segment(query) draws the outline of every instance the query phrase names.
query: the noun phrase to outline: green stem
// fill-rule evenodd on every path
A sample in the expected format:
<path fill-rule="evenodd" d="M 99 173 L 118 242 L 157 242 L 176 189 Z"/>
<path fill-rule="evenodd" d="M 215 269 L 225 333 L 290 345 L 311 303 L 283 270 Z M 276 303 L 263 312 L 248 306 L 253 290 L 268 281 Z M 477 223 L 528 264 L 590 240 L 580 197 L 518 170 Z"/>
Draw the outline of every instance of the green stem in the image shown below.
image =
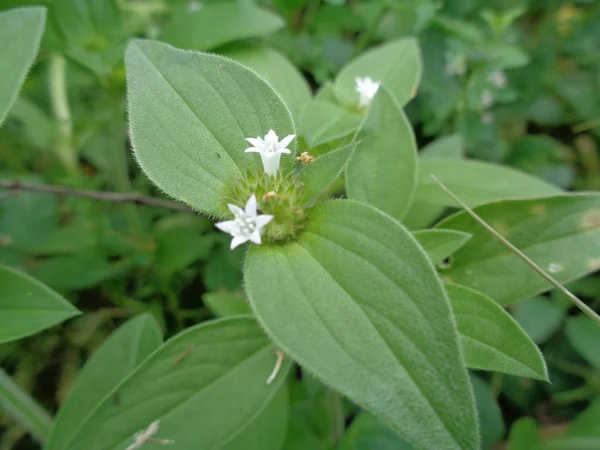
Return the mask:
<path fill-rule="evenodd" d="M 593 371 L 584 366 L 550 356 L 547 359 L 548 364 L 558 369 L 567 374 L 587 379 L 593 375 Z"/>
<path fill-rule="evenodd" d="M 564 405 L 569 404 L 580 401 L 586 401 L 593 397 L 595 393 L 594 389 L 587 385 L 582 386 L 582 387 L 567 391 L 555 394 L 552 398 L 554 403 Z"/>
<path fill-rule="evenodd" d="M 76 173 L 77 165 L 75 150 L 72 141 L 72 120 L 68 101 L 66 77 L 66 62 L 64 56 L 55 54 L 50 58 L 49 80 L 50 100 L 54 116 L 58 123 L 58 134 L 55 145 L 55 151 L 67 169 L 71 173 Z"/>
<path fill-rule="evenodd" d="M 4 410 L 17 419 L 18 422 L 25 428 L 42 444 L 46 443 L 50 435 L 53 425 L 53 421 L 51 416 L 26 392 L 18 385 L 0 368 L 0 404 Z"/>
<path fill-rule="evenodd" d="M 345 417 L 342 399 L 341 395 L 334 391 L 327 389 L 325 395 L 328 412 L 329 410 L 330 422 L 330 431 L 329 442 L 332 446 L 336 446 L 343 437 L 345 429 Z"/>

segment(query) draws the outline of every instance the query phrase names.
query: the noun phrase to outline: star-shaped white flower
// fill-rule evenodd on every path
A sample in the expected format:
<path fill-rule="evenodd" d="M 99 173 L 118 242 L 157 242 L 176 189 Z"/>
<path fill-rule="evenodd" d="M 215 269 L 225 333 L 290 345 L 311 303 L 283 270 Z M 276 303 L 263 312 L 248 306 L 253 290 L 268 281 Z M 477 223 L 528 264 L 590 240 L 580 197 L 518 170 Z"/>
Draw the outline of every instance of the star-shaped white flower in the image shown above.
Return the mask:
<path fill-rule="evenodd" d="M 288 135 L 280 141 L 274 130 L 270 130 L 264 138 L 247 138 L 246 140 L 254 146 L 246 149 L 245 152 L 257 152 L 260 154 L 265 172 L 269 175 L 274 175 L 279 168 L 281 153 L 290 154 L 291 150 L 286 148 L 295 137 L 295 135 Z"/>
<path fill-rule="evenodd" d="M 368 105 L 375 96 L 380 86 L 380 82 L 376 82 L 368 76 L 364 78 L 357 77 L 355 78 L 356 86 L 356 91 L 360 94 L 359 106 L 364 107 Z"/>
<path fill-rule="evenodd" d="M 261 244 L 261 229 L 265 226 L 273 219 L 273 215 L 257 215 L 257 203 L 256 196 L 253 194 L 249 199 L 244 209 L 232 204 L 228 204 L 228 207 L 235 217 L 234 220 L 226 221 L 215 224 L 216 227 L 225 232 L 230 234 L 233 238 L 231 242 L 231 250 L 246 242 L 250 241 L 256 244 Z"/>

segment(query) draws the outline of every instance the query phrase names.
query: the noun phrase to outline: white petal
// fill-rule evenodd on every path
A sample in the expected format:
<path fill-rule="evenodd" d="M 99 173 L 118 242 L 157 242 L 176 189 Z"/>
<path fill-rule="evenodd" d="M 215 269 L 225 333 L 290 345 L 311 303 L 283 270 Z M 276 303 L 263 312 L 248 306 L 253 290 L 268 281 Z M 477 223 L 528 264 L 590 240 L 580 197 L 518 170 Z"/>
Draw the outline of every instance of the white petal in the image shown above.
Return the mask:
<path fill-rule="evenodd" d="M 261 154 L 263 165 L 265 172 L 269 175 L 274 175 L 279 168 L 280 163 L 280 159 L 281 153 L 275 153 L 269 155 Z"/>
<path fill-rule="evenodd" d="M 274 130 L 271 129 L 267 134 L 264 139 L 264 141 L 265 143 L 270 142 L 277 143 L 278 141 L 278 137 Z"/>
<path fill-rule="evenodd" d="M 250 241 L 256 244 L 261 244 L 261 237 L 260 233 L 258 229 L 256 229 L 251 235 L 249 238 Z"/>
<path fill-rule="evenodd" d="M 272 220 L 274 216 L 270 215 L 258 215 L 255 220 L 256 226 L 257 224 L 257 229 L 261 229 L 262 228 Z"/>
<path fill-rule="evenodd" d="M 246 149 L 245 150 L 246 153 L 251 152 L 256 152 L 260 153 L 263 151 L 259 148 L 254 147 L 250 147 Z"/>
<path fill-rule="evenodd" d="M 249 217 L 256 217 L 257 213 L 257 202 L 255 194 L 252 194 L 252 195 L 248 200 L 245 207 L 245 215 Z"/>
<path fill-rule="evenodd" d="M 279 145 L 280 148 L 284 148 L 288 146 L 288 144 L 296 137 L 293 133 L 292 135 L 289 135 L 282 139 Z"/>
<path fill-rule="evenodd" d="M 228 206 L 229 210 L 233 213 L 236 218 L 239 217 L 243 217 L 245 214 L 243 209 L 237 206 L 232 204 L 228 204 Z"/>
<path fill-rule="evenodd" d="M 255 147 L 261 148 L 264 144 L 263 140 L 259 137 L 255 138 L 246 138 L 246 141 L 253 145 Z"/>
<path fill-rule="evenodd" d="M 236 228 L 235 225 L 235 221 L 231 220 L 232 221 L 227 221 L 216 223 L 215 226 L 222 231 L 223 231 L 229 234 L 232 234 L 234 229 Z"/>
<path fill-rule="evenodd" d="M 281 148 L 283 149 L 279 149 L 278 152 L 280 154 L 291 154 L 291 150 L 287 148 Z"/>
<path fill-rule="evenodd" d="M 231 242 L 230 249 L 232 250 L 239 246 L 239 245 L 243 244 L 248 241 L 248 238 L 240 236 L 234 236 Z"/>

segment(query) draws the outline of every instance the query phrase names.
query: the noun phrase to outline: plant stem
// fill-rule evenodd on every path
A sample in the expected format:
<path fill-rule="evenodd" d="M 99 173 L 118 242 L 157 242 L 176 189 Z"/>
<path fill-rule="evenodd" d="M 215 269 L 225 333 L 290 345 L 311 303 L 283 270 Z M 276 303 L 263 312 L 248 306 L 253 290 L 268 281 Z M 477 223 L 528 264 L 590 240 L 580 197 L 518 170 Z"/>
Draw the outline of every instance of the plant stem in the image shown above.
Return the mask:
<path fill-rule="evenodd" d="M 329 442 L 332 446 L 336 446 L 344 435 L 345 427 L 345 417 L 341 394 L 329 389 L 327 389 L 325 394 L 326 402 L 328 408 L 330 419 L 330 431 Z"/>
<path fill-rule="evenodd" d="M 61 55 L 54 54 L 50 59 L 49 80 L 50 100 L 54 116 L 58 123 L 58 134 L 55 145 L 55 151 L 67 169 L 71 173 L 76 173 L 77 169 L 77 164 L 75 152 L 72 141 L 72 122 L 67 93 L 66 72 L 66 59 Z"/>
<path fill-rule="evenodd" d="M 62 186 L 42 185 L 29 184 L 16 181 L 12 181 L 0 180 L 0 189 L 6 189 L 13 192 L 19 193 L 24 191 L 45 194 L 64 196 L 70 196 L 97 200 L 116 203 L 130 203 L 192 213 L 195 213 L 192 209 L 182 203 L 151 197 L 143 196 L 137 192 L 129 192 L 125 193 L 115 192 L 104 192 L 74 189 Z"/>
<path fill-rule="evenodd" d="M 554 403 L 563 405 L 572 403 L 580 401 L 585 401 L 590 400 L 593 396 L 595 392 L 590 386 L 584 385 L 582 387 L 563 392 L 558 393 L 553 396 L 552 399 Z"/>

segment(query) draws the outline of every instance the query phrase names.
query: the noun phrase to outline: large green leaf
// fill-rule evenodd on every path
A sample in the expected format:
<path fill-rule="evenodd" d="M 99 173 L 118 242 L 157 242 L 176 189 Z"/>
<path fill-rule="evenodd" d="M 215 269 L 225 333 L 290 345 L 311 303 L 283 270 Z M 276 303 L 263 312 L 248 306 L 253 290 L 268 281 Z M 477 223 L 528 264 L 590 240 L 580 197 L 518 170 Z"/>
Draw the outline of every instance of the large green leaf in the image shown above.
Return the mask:
<path fill-rule="evenodd" d="M 187 329 L 170 340 L 148 358 L 93 409 L 77 429 L 72 431 L 72 439 L 56 449 L 81 450 L 110 450 L 132 444 L 135 433 L 146 428 L 154 421 L 160 420 L 160 430 L 157 437 L 173 440 L 177 449 L 194 450 L 201 448 L 220 448 L 254 423 L 276 395 L 290 366 L 289 358 L 272 384 L 268 385 L 266 381 L 273 369 L 276 359 L 272 345 L 251 317 L 237 317 L 209 322 Z M 280 430 L 273 429 L 272 433 L 281 434 Z"/>
<path fill-rule="evenodd" d="M 580 316 L 575 318 L 571 318 L 567 321 L 566 332 L 569 342 L 574 349 L 594 367 L 600 369 L 600 352 L 598 351 L 600 343 L 600 327 L 586 316 Z"/>
<path fill-rule="evenodd" d="M 378 81 L 387 88 L 400 106 L 405 105 L 415 94 L 421 75 L 421 59 L 417 42 L 414 38 L 405 38 L 381 45 L 366 52 L 345 66 L 336 78 L 334 87 L 337 95 L 342 103 L 357 104 L 359 99 L 356 89 L 356 77 L 371 77 L 374 81 Z"/>
<path fill-rule="evenodd" d="M 454 134 L 439 138 L 434 141 L 423 148 L 419 154 L 421 158 L 453 158 L 460 159 L 464 157 L 464 149 L 465 145 L 463 137 L 459 134 Z"/>
<path fill-rule="evenodd" d="M 42 7 L 27 7 L 14 9 L 0 13 L 0 71 L 0 125 L 2 124 L 9 110 L 16 99 L 19 91 L 25 79 L 26 75 L 36 56 L 44 29 L 46 9 Z"/>
<path fill-rule="evenodd" d="M 66 402 L 61 407 L 51 437 L 48 449 L 61 449 L 66 448 L 78 430 L 85 422 L 88 415 L 103 399 L 113 392 L 115 388 L 139 366 L 143 360 L 158 348 L 162 343 L 162 335 L 158 324 L 148 313 L 132 319 L 114 332 L 91 357 L 78 376 L 77 381 Z M 114 403 L 119 403 L 121 399 L 116 395 L 111 398 Z"/>
<path fill-rule="evenodd" d="M 410 207 L 415 190 L 417 177 L 417 157 L 415 137 L 407 118 L 386 88 L 381 87 L 369 108 L 368 114 L 355 139 L 359 144 L 346 165 L 346 189 L 348 197 L 365 202 L 380 209 L 398 219 L 402 219 Z"/>
<path fill-rule="evenodd" d="M 462 358 L 449 304 L 439 280 L 425 254 L 408 232 L 390 217 L 367 205 L 347 200 L 321 203 L 310 210 L 310 223 L 297 240 L 278 246 L 253 246 L 248 253 L 245 268 L 246 287 L 250 303 L 258 319 L 280 348 L 323 381 L 373 413 L 396 430 L 408 441 L 421 448 L 478 448 L 478 429 L 472 393 Z"/>
<path fill-rule="evenodd" d="M 572 194 L 538 199 L 500 201 L 475 208 L 476 213 L 502 235 L 560 282 L 565 283 L 594 271 L 600 267 L 600 194 Z M 504 305 L 527 299 L 550 288 L 550 284 L 534 272 L 528 265 L 515 255 L 465 212 L 461 212 L 440 223 L 437 227 L 462 231 L 474 236 L 453 255 L 450 266 L 442 273 L 447 280 L 476 289 Z"/>
<path fill-rule="evenodd" d="M 251 68 L 265 78 L 282 97 L 292 112 L 297 117 L 301 109 L 306 103 L 310 101 L 312 96 L 310 87 L 304 77 L 294 65 L 281 53 L 273 49 L 266 47 L 252 47 L 246 46 L 230 48 L 219 52 Z"/>
<path fill-rule="evenodd" d="M 491 299 L 476 291 L 455 284 L 447 284 L 446 288 L 451 301 L 461 339 L 467 365 L 472 368 L 476 369 L 502 372 L 514 375 L 547 380 L 547 369 L 541 353 L 535 344 L 518 324 L 504 309 Z"/>
<path fill-rule="evenodd" d="M 441 190 L 431 177 L 432 174 L 437 178 L 470 207 L 497 200 L 523 198 L 530 198 L 560 194 L 562 190 L 542 180 L 522 172 L 512 169 L 479 161 L 463 160 L 444 157 L 427 157 L 419 160 L 419 177 L 416 201 L 445 206 L 456 206 L 453 200 Z"/>
<path fill-rule="evenodd" d="M 245 137 L 265 136 L 271 128 L 281 137 L 295 133 L 289 110 L 272 87 L 252 71 L 229 59 L 220 56 L 179 50 L 164 44 L 148 41 L 133 41 L 128 47 L 126 58 L 131 138 L 138 162 L 150 179 L 169 195 L 202 211 L 215 214 L 220 213 L 224 187 L 242 177 L 248 169 L 261 167 L 259 155 L 243 153 L 248 146 Z M 289 171 L 293 164 L 294 154 L 282 156 L 282 170 Z M 296 149 L 293 142 L 290 148 Z"/>
<path fill-rule="evenodd" d="M 61 296 L 43 284 L 25 274 L 0 265 L 0 343 L 18 339 L 38 332 L 61 322 L 80 313 L 77 309 Z"/>
<path fill-rule="evenodd" d="M 15 418 L 19 424 L 29 431 L 36 440 L 42 444 L 46 442 L 50 435 L 53 424 L 53 420 L 49 413 L 42 408 L 29 394 L 0 368 L 0 409 L 5 413 Z"/>
<path fill-rule="evenodd" d="M 299 120 L 299 133 L 303 137 L 310 148 L 347 136 L 356 132 L 362 121 L 361 115 L 353 114 L 338 105 L 323 101 L 315 100 L 305 104 L 300 113 Z"/>
<path fill-rule="evenodd" d="M 220 1 L 221 2 L 204 5 L 199 11 L 182 11 L 164 28 L 159 36 L 159 40 L 169 43 L 178 47 L 205 51 L 236 40 L 265 35 L 283 27 L 285 23 L 280 17 L 268 11 L 258 7 L 252 2 Z"/>
<path fill-rule="evenodd" d="M 421 230 L 413 232 L 413 235 L 426 252 L 434 264 L 438 264 L 457 250 L 469 240 L 471 236 L 466 233 L 453 230 Z"/>

